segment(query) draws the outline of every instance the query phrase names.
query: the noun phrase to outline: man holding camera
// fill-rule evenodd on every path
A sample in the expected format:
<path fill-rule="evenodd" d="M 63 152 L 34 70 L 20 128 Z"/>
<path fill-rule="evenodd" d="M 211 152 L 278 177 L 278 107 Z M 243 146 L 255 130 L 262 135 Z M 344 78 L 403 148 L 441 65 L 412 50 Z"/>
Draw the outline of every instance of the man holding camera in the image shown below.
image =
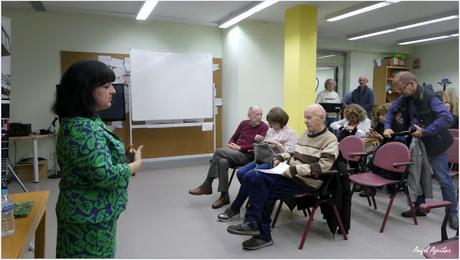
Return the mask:
<path fill-rule="evenodd" d="M 449 112 L 442 102 L 433 91 L 418 84 L 415 77 L 411 72 L 404 71 L 396 74 L 393 80 L 394 90 L 399 92 L 401 95 L 397 100 L 393 102 L 385 118 L 385 125 L 384 136 L 391 137 L 394 133 L 391 127 L 395 114 L 398 110 L 402 110 L 404 124 L 407 129 L 410 125 L 416 131 L 411 131 L 411 135 L 422 140 L 426 147 L 427 153 L 436 178 L 440 185 L 443 199 L 452 203 L 449 221 L 449 226 L 453 229 L 458 229 L 458 213 L 456 192 L 451 178 L 449 175 L 448 158 L 447 151 L 453 141 L 452 137 L 448 131 L 448 127 L 453 119 Z M 417 197 L 414 203 L 417 216 L 425 216 L 425 214 L 419 210 L 418 206 L 425 202 L 425 197 L 422 195 Z M 410 211 L 401 213 L 405 217 L 411 217 Z"/>

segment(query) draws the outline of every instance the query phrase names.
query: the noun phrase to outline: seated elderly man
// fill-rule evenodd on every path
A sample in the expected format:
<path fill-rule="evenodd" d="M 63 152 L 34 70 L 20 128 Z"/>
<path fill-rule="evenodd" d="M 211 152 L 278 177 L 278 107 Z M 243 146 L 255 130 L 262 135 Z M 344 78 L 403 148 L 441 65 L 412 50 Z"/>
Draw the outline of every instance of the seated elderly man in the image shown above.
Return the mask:
<path fill-rule="evenodd" d="M 227 231 L 232 234 L 245 235 L 252 235 L 251 239 L 247 240 L 242 243 L 244 249 L 253 250 L 272 245 L 273 241 L 271 237 L 270 224 L 271 220 L 270 217 L 276 200 L 280 198 L 290 196 L 310 190 L 313 191 L 318 190 L 321 186 L 323 181 L 318 178 L 320 174 L 329 171 L 338 155 L 338 142 L 336 136 L 327 130 L 325 124 L 326 112 L 321 105 L 313 104 L 306 107 L 304 113 L 304 121 L 308 129 L 299 139 L 294 148 L 294 152 L 288 153 L 283 153 L 277 156 L 274 163 L 276 165 L 281 162 L 285 162 L 290 166 L 282 175 L 268 174 L 261 172 L 257 174 L 253 174 L 244 180 L 241 189 L 246 189 L 249 195 L 249 201 L 250 205 L 246 213 L 244 224 L 228 226 Z"/>
<path fill-rule="evenodd" d="M 254 105 L 249 108 L 248 115 L 249 120 L 243 120 L 239 125 L 234 134 L 230 139 L 226 147 L 217 149 L 214 153 L 211 162 L 207 175 L 204 181 L 199 187 L 189 190 L 190 194 L 195 195 L 212 194 L 212 183 L 215 178 L 219 178 L 219 182 L 218 191 L 221 192 L 221 196 L 212 204 L 212 208 L 219 208 L 230 203 L 230 200 L 228 192 L 228 171 L 229 167 L 241 166 L 253 161 L 254 157 L 253 152 L 255 140 L 256 138 L 263 139 L 267 133 L 268 129 L 268 125 L 261 121 L 262 119 L 262 110 L 258 105 Z"/>

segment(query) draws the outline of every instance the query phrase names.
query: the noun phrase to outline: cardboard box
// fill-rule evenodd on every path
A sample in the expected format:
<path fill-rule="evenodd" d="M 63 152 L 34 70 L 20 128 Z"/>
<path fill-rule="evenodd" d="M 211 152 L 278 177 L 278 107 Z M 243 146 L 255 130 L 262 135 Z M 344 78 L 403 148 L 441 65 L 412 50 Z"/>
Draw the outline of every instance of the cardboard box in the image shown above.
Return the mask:
<path fill-rule="evenodd" d="M 22 181 L 34 181 L 33 166 L 32 160 L 29 160 L 25 163 L 20 163 L 16 164 L 15 169 L 16 173 L 21 180 Z M 47 179 L 48 177 L 48 163 L 46 159 L 44 160 L 39 160 L 39 179 Z"/>
<path fill-rule="evenodd" d="M 388 66 L 406 66 L 406 60 L 399 57 L 391 57 L 389 58 L 385 58 L 384 60 L 384 64 L 386 64 Z"/>

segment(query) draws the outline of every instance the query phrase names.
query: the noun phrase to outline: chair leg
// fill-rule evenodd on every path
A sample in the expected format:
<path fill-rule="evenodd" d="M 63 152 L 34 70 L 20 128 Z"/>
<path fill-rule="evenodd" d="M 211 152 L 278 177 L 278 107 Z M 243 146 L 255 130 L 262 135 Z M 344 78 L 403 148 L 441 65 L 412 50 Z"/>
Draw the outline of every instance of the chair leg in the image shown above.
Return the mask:
<path fill-rule="evenodd" d="M 307 207 L 308 216 L 309 215 L 311 215 L 311 211 L 309 207 Z"/>
<path fill-rule="evenodd" d="M 395 197 L 395 194 L 391 194 L 390 197 L 390 201 L 385 214 L 383 222 L 380 229 L 380 233 L 383 233 L 385 225 L 386 225 L 387 219 L 391 210 L 392 205 Z"/>
<path fill-rule="evenodd" d="M 374 205 L 374 209 L 377 210 L 376 202 L 375 199 L 375 195 L 372 195 L 371 197 L 373 205 Z"/>
<path fill-rule="evenodd" d="M 309 216 L 307 224 L 305 227 L 301 240 L 300 244 L 299 245 L 299 250 L 303 248 L 304 243 L 307 237 L 307 235 L 313 221 L 313 218 L 317 208 L 318 208 L 319 204 L 319 201 L 314 207 L 311 215 Z"/>
<path fill-rule="evenodd" d="M 344 239 L 344 240 L 348 240 L 347 235 L 345 230 L 339 213 L 337 208 L 335 204 L 332 204 L 333 210 L 337 221 L 339 225 L 340 231 L 342 232 Z"/>
<path fill-rule="evenodd" d="M 366 193 L 367 196 L 366 196 L 369 206 L 372 206 L 371 201 L 369 197 L 370 192 L 369 191 L 368 187 L 363 187 L 363 189 Z"/>
<path fill-rule="evenodd" d="M 416 217 L 415 208 L 414 206 L 411 198 L 407 187 L 404 187 L 404 191 L 406 194 L 408 203 L 410 207 L 411 212 L 414 223 L 414 225 L 418 225 L 418 223 Z"/>
<path fill-rule="evenodd" d="M 228 185 L 228 189 L 230 186 L 234 176 L 237 169 L 235 168 L 233 168 L 233 169 Z"/>
<path fill-rule="evenodd" d="M 284 201 L 280 200 L 279 205 L 276 212 L 274 219 L 273 219 L 271 228 L 274 228 L 279 214 L 282 206 L 283 202 Z"/>
<path fill-rule="evenodd" d="M 304 216 L 305 217 L 307 217 L 307 213 L 305 209 L 302 209 Z"/>

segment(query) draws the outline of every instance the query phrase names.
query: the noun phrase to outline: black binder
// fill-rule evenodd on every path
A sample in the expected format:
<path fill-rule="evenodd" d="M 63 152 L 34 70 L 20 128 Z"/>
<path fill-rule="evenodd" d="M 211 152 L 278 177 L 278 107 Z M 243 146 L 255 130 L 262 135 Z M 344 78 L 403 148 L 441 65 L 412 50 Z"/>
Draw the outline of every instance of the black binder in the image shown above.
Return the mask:
<path fill-rule="evenodd" d="M 319 103 L 325 110 L 326 112 L 331 113 L 339 113 L 342 107 L 342 103 Z"/>

